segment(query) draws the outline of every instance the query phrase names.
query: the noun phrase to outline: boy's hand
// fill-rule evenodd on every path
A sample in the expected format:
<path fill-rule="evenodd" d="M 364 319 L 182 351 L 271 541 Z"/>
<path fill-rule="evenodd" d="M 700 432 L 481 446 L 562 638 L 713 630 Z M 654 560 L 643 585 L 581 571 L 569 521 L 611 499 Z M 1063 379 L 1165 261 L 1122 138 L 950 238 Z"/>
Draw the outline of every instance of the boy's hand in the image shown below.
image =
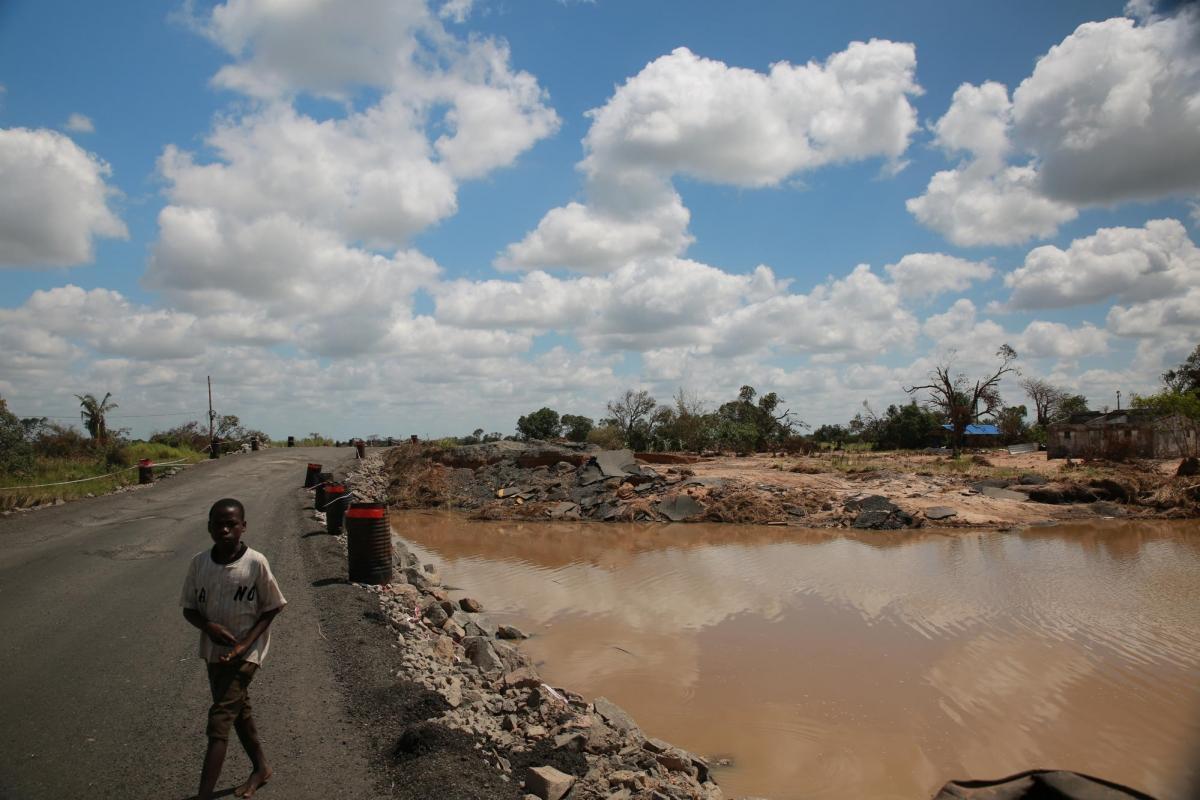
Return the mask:
<path fill-rule="evenodd" d="M 221 663 L 228 663 L 240 659 L 244 652 L 248 649 L 247 645 L 241 642 L 236 642 L 230 651 L 220 656 L 217 660 Z"/>
<path fill-rule="evenodd" d="M 210 640 L 219 645 L 234 646 L 238 644 L 238 640 L 230 630 L 224 626 L 216 622 L 208 621 L 205 626 L 204 629 Z"/>

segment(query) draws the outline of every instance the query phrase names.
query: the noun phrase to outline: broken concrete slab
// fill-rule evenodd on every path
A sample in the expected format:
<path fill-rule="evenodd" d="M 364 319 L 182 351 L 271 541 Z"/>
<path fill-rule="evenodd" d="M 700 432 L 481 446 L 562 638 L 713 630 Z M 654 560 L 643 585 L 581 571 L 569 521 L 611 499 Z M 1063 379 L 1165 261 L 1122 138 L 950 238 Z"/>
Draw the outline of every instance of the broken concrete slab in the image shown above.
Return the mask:
<path fill-rule="evenodd" d="M 1012 491 L 1008 489 L 985 485 L 980 487 L 978 491 L 985 496 L 995 499 L 1009 500 L 1013 501 L 1022 502 L 1030 499 L 1026 495 L 1019 492 Z"/>
<path fill-rule="evenodd" d="M 1006 488 L 1017 483 L 1017 479 L 1007 478 L 989 478 L 971 484 L 971 488 L 978 492 L 983 493 L 983 489 L 988 488 Z"/>
<path fill-rule="evenodd" d="M 666 516 L 671 521 L 680 522 L 703 513 L 704 507 L 688 494 L 680 494 L 673 497 L 667 498 L 660 502 L 657 507 L 658 511 Z"/>
<path fill-rule="evenodd" d="M 934 520 L 941 520 L 956 516 L 957 512 L 951 507 L 932 507 L 925 509 L 924 514 L 927 519 Z"/>
<path fill-rule="evenodd" d="M 605 477 L 622 477 L 628 475 L 640 475 L 640 469 L 636 461 L 633 451 L 626 449 L 620 450 L 600 451 L 594 455 L 589 467 L 594 463 Z"/>
<path fill-rule="evenodd" d="M 597 483 L 604 480 L 605 476 L 598 466 L 592 464 L 588 464 L 577 471 L 577 481 L 581 486 L 585 486 Z"/>

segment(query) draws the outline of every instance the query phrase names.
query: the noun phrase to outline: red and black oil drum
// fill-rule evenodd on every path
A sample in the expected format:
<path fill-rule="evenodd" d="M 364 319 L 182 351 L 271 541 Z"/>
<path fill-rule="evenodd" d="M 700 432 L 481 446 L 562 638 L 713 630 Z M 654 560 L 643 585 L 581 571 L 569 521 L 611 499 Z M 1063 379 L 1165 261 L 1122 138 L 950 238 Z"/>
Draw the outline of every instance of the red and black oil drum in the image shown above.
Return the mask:
<path fill-rule="evenodd" d="M 341 533 L 347 504 L 351 496 L 347 491 L 344 484 L 331 482 L 325 486 L 325 501 L 324 508 L 320 508 L 325 514 L 327 533 L 334 535 Z"/>
<path fill-rule="evenodd" d="M 345 513 L 347 540 L 349 581 L 368 584 L 386 584 L 391 582 L 393 573 L 393 558 L 391 532 L 386 505 L 382 503 L 352 503 Z"/>
<path fill-rule="evenodd" d="M 308 463 L 303 488 L 312 488 L 320 482 L 321 464 Z"/>

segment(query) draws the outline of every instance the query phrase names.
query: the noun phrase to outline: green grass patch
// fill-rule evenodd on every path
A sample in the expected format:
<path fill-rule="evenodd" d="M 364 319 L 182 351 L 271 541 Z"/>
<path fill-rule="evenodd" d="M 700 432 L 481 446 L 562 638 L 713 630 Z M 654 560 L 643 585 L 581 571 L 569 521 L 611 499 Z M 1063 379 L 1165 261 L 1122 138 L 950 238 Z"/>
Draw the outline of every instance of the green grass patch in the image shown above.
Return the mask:
<path fill-rule="evenodd" d="M 81 498 L 108 493 L 121 486 L 137 483 L 138 477 L 136 465 L 139 460 L 147 458 L 157 463 L 182 459 L 182 463 L 194 463 L 206 457 L 196 451 L 157 444 L 140 442 L 127 445 L 109 454 L 103 453 L 87 457 L 52 457 L 35 456 L 33 468 L 22 475 L 0 474 L 0 510 L 7 510 Z M 61 484 L 49 486 L 39 484 Z"/>

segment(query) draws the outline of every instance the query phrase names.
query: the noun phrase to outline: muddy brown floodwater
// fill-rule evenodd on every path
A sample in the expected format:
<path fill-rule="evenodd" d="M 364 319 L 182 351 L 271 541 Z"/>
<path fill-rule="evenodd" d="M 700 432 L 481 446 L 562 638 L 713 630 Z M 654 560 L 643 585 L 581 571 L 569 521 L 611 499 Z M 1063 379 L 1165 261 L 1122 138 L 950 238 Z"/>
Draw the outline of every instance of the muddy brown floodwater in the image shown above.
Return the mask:
<path fill-rule="evenodd" d="M 994 778 L 1035 767 L 1077 770 L 1126 784 L 1164 799 L 1200 797 L 1200 531 L 1195 523 L 1101 521 L 1015 531 L 865 533 L 704 524 L 670 526 L 473 522 L 454 515 L 412 512 L 393 519 L 394 528 L 423 560 L 438 562 L 446 585 L 467 588 L 498 621 L 516 624 L 534 636 L 523 644 L 548 680 L 590 696 L 605 695 L 630 711 L 645 731 L 706 756 L 733 759 L 716 774 L 727 796 L 760 795 L 772 798 L 928 798 L 949 778 Z"/>

